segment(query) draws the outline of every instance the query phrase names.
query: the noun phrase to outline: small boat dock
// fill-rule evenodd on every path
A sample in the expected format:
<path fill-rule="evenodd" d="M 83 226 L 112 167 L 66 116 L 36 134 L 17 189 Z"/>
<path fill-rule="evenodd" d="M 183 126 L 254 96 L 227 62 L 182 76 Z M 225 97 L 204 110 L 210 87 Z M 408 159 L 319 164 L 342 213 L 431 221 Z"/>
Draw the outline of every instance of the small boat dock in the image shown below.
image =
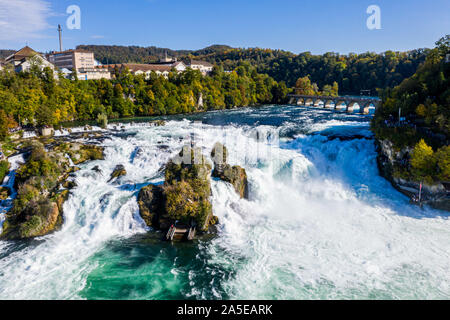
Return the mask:
<path fill-rule="evenodd" d="M 190 241 L 194 240 L 196 233 L 196 227 L 194 226 L 190 226 L 176 223 L 171 226 L 166 235 L 166 240 L 169 241 Z"/>

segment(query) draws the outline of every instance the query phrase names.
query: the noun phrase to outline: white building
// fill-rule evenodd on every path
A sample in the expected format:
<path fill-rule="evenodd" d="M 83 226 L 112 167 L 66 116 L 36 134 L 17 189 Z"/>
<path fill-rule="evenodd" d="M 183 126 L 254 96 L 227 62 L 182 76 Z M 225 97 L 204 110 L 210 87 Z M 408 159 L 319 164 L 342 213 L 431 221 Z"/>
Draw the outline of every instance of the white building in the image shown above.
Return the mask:
<path fill-rule="evenodd" d="M 177 62 L 175 62 L 172 66 L 176 71 L 180 73 L 186 70 L 187 68 L 187 67 L 183 62 L 179 61 Z"/>
<path fill-rule="evenodd" d="M 182 62 L 175 62 L 170 64 L 123 64 L 105 65 L 96 67 L 96 69 L 101 70 L 108 70 L 112 75 L 116 69 L 121 73 L 124 69 L 128 69 L 133 75 L 144 75 L 146 79 L 149 79 L 153 71 L 157 76 L 163 76 L 168 79 L 170 72 L 174 71 L 178 73 L 185 71 L 188 67 Z"/>
<path fill-rule="evenodd" d="M 94 68 L 80 68 L 77 73 L 78 80 L 96 80 L 105 79 L 109 80 L 113 78 L 112 77 L 110 70 L 101 68 L 96 68 L 92 67 Z"/>
<path fill-rule="evenodd" d="M 78 49 L 73 50 L 68 50 L 60 52 L 53 52 L 48 55 L 48 60 L 52 63 L 57 67 L 61 69 L 65 68 L 73 71 L 74 70 L 78 72 L 83 68 L 85 69 L 94 68 L 96 63 L 95 64 L 94 53 Z"/>
<path fill-rule="evenodd" d="M 37 65 L 42 71 L 46 67 L 48 67 L 54 71 L 55 70 L 55 66 L 47 60 L 40 54 L 32 49 L 30 47 L 26 46 L 5 59 L 5 64 L 12 64 L 16 72 L 28 72 L 33 65 Z"/>
<path fill-rule="evenodd" d="M 206 75 L 212 72 L 213 70 L 213 65 L 210 63 L 205 61 L 201 61 L 191 60 L 190 64 L 190 68 L 194 70 L 198 70 L 204 75 Z"/>

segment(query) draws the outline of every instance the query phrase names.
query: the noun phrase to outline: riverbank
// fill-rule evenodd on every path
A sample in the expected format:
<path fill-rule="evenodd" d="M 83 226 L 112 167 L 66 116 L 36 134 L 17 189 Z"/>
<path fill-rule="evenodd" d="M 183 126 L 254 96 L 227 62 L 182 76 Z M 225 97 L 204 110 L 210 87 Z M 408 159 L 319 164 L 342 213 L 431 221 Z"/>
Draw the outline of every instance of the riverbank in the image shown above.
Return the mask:
<path fill-rule="evenodd" d="M 381 176 L 390 181 L 394 188 L 411 199 L 412 203 L 418 205 L 428 205 L 433 208 L 450 212 L 450 183 L 437 181 L 431 184 L 420 181 L 416 181 L 406 178 L 402 178 L 400 170 L 405 170 L 409 157 L 414 148 L 406 147 L 397 151 L 392 142 L 388 140 L 377 140 L 377 152 L 378 150 L 377 162 Z"/>

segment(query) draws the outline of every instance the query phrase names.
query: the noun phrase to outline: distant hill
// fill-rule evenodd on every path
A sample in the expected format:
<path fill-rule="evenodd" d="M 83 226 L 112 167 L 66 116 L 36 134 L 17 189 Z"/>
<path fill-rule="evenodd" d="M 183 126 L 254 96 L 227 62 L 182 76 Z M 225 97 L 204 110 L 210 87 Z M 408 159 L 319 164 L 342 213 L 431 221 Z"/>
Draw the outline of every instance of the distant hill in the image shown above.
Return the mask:
<path fill-rule="evenodd" d="M 16 52 L 15 50 L 10 50 L 0 49 L 0 59 L 4 59 Z"/>
<path fill-rule="evenodd" d="M 189 50 L 173 50 L 166 48 L 160 48 L 153 46 L 149 47 L 129 46 L 114 46 L 92 45 L 79 45 L 76 49 L 82 49 L 94 52 L 96 59 L 103 64 L 126 63 L 144 63 L 155 62 L 162 58 L 164 58 L 166 53 L 170 57 L 181 59 L 182 58 L 186 58 L 190 55 L 195 56 L 204 55 L 222 52 L 233 48 L 223 45 L 214 45 L 197 51 Z"/>

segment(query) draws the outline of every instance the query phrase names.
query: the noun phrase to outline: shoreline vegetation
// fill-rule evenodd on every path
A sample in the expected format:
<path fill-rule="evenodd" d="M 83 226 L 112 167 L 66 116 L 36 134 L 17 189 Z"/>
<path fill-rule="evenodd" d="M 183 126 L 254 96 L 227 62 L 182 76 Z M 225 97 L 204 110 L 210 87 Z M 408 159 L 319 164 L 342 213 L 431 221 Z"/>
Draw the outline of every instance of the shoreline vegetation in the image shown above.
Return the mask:
<path fill-rule="evenodd" d="M 436 48 L 430 51 L 424 63 L 420 65 L 416 73 L 411 77 L 404 80 L 398 87 L 385 89 L 382 93 L 382 105 L 376 112 L 372 122 L 372 127 L 378 146 L 379 151 L 378 164 L 382 175 L 391 182 L 397 190 L 412 198 L 412 202 L 418 204 L 429 204 L 435 208 L 450 211 L 450 90 L 450 64 L 447 60 L 447 56 L 450 52 L 450 36 L 448 35 L 436 42 Z"/>
<path fill-rule="evenodd" d="M 280 104 L 285 102 L 289 90 L 283 82 L 277 82 L 265 74 L 260 74 L 251 66 L 243 65 L 230 72 L 225 72 L 216 67 L 210 76 L 204 76 L 197 70 L 189 69 L 181 73 L 171 72 L 167 78 L 152 73 L 147 80 L 144 75 L 133 75 L 126 69 L 122 71 L 117 70 L 113 80 L 94 80 L 82 81 L 65 79 L 60 74 L 56 79 L 51 69 L 45 68 L 42 72 L 40 66 L 34 65 L 29 72 L 17 73 L 7 67 L 0 72 L 0 99 L 2 103 L 0 110 L 0 122 L 7 128 L 52 126 L 57 128 L 63 123 L 78 121 L 92 121 L 103 122 L 107 119 L 174 115 L 270 104 Z M 8 132 L 0 132 L 1 140 Z"/>

